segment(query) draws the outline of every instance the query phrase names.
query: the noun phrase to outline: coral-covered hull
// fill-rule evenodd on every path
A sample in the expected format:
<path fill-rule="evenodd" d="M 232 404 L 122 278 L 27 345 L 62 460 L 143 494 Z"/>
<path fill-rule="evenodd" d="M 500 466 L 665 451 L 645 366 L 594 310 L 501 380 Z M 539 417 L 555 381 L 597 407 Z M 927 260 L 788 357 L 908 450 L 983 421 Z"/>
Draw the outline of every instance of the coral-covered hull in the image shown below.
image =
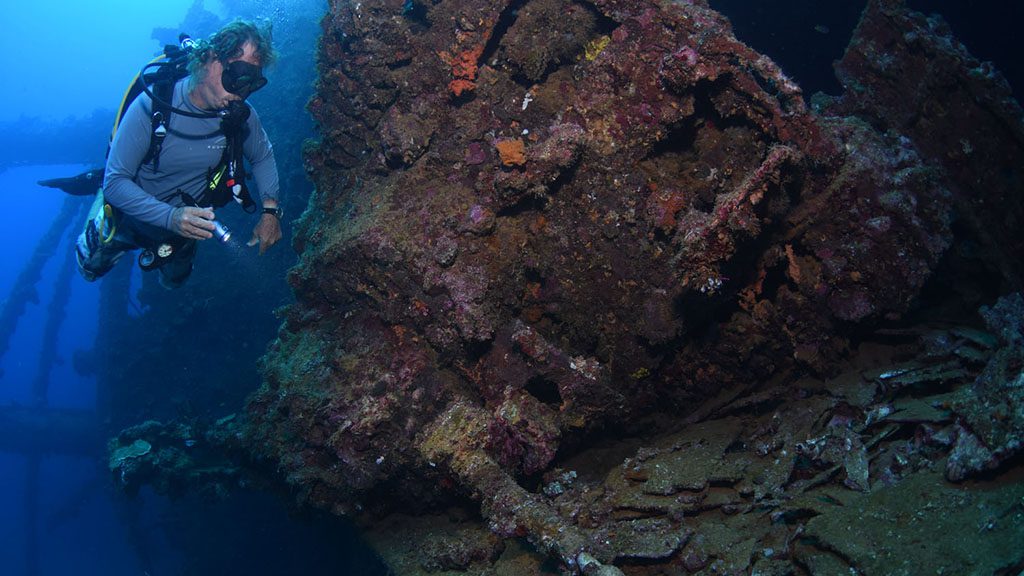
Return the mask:
<path fill-rule="evenodd" d="M 289 278 L 298 298 L 265 362 L 266 383 L 249 404 L 247 442 L 311 503 L 343 513 L 366 507 L 423 506 L 466 495 L 477 499 L 496 534 L 525 535 L 572 567 L 598 566 L 585 536 L 523 487 L 600 432 L 633 429 L 652 412 L 699 419 L 708 399 L 784 384 L 796 373 L 832 374 L 853 334 L 906 313 L 954 240 L 954 211 L 972 192 L 970 176 L 940 163 L 927 131 L 902 132 L 898 119 L 871 115 L 888 96 L 848 97 L 814 113 L 799 90 L 772 62 L 735 39 L 725 18 L 700 3 L 447 0 L 434 3 L 381 1 L 334 2 L 324 20 L 318 95 L 310 105 L 323 137 L 307 153 L 307 167 L 318 188 L 296 239 L 303 258 Z M 993 242 L 993 277 L 1013 285 L 1015 244 Z M 847 84 L 875 73 L 857 65 L 854 50 L 844 63 Z M 863 43 L 873 31 L 868 20 L 859 30 Z M 1020 217 L 1018 203 L 1003 218 Z M 900 10 L 880 1 L 872 9 Z"/>

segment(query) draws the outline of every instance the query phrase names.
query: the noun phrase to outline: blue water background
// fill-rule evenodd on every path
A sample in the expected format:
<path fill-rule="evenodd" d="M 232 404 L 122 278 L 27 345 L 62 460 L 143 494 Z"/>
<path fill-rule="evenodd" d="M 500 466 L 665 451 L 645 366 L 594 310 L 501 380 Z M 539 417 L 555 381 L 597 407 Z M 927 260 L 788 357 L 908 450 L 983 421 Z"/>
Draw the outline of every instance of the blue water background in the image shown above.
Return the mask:
<path fill-rule="evenodd" d="M 15 119 L 23 115 L 58 120 L 70 115 L 85 115 L 97 109 L 111 109 L 119 101 L 129 76 L 146 60 L 160 50 L 161 45 L 150 37 L 154 28 L 176 26 L 182 22 L 192 4 L 192 0 L 166 0 L 159 2 L 141 2 L 137 0 L 104 0 L 100 2 L 87 2 L 72 0 L 30 0 L 21 2 L 5 2 L 3 9 L 3 32 L 0 36 L 0 58 L 2 62 L 5 88 L 0 91 L 0 121 Z M 205 9 L 223 17 L 226 13 L 221 2 L 204 2 Z"/>
<path fill-rule="evenodd" d="M 38 517 L 43 520 L 39 528 L 46 540 L 61 543 L 60 554 L 41 554 L 42 574 L 72 573 L 83 565 L 97 565 L 97 574 L 131 574 L 136 566 L 125 566 L 132 556 L 125 548 L 127 540 L 122 527 L 114 515 L 115 507 L 111 501 L 112 490 L 98 489 L 90 499 L 83 496 L 82 507 L 74 517 L 58 525 L 48 524 L 45 519 L 54 517 L 59 508 L 68 504 L 68 496 L 81 492 L 83 487 L 101 483 L 98 453 L 96 458 L 57 456 L 43 457 L 39 473 L 40 493 Z M 36 186 L 36 180 L 58 174 L 73 174 L 82 169 L 82 165 L 55 165 L 12 168 L 0 174 L 0 200 L 16 218 L 7 218 L 0 230 L 0 246 L 5 247 L 6 256 L 0 262 L 0 294 L 9 294 L 17 277 L 65 200 L 64 193 Z M 51 408 L 94 409 L 96 387 L 95 378 L 79 375 L 73 369 L 71 356 L 76 349 L 91 348 L 95 335 L 99 291 L 97 285 L 74 281 L 67 315 L 58 336 L 59 361 L 51 368 L 48 403 Z M 38 286 L 38 302 L 28 305 L 10 342 L 10 348 L 0 363 L 0 405 L 32 405 L 31 388 L 39 368 L 39 356 L 48 305 L 52 297 L 58 267 L 63 264 L 65 251 L 70 249 L 65 240 L 43 270 L 43 280 Z M 0 508 L 7 511 L 0 519 L 0 572 L 7 574 L 28 574 L 25 527 L 30 523 L 24 501 L 27 480 L 25 455 L 0 452 Z"/>
<path fill-rule="evenodd" d="M 16 278 L 32 255 L 55 215 L 60 211 L 66 197 L 61 191 L 37 186 L 38 180 L 64 174 L 76 174 L 86 169 L 85 165 L 18 166 L 0 174 L 0 201 L 17 217 L 6 219 L 5 225 L 0 227 L 0 246 L 4 246 L 7 254 L 0 262 L 0 293 L 5 297 L 10 294 Z M 71 298 L 67 307 L 68 315 L 62 325 L 58 340 L 58 349 L 62 351 L 51 371 L 48 400 L 51 407 L 82 409 L 94 409 L 96 378 L 75 374 L 70 357 L 75 350 L 91 348 L 95 335 L 99 292 L 98 285 L 76 280 L 72 284 Z M 31 405 L 31 385 L 39 369 L 39 355 L 47 313 L 46 308 L 52 298 L 58 268 L 64 264 L 64 256 L 71 248 L 64 237 L 56 253 L 43 268 L 43 280 L 38 286 L 38 302 L 29 305 L 20 320 L 7 352 L 0 361 L 3 384 L 0 388 L 0 405 L 12 404 Z"/>

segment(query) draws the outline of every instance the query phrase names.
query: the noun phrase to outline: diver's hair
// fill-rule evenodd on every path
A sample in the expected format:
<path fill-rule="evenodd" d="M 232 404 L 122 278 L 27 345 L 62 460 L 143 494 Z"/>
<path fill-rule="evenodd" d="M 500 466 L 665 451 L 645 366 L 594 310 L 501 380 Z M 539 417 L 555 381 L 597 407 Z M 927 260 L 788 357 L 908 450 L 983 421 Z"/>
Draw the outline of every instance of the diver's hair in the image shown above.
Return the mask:
<path fill-rule="evenodd" d="M 202 81 L 205 77 L 208 65 L 216 59 L 225 64 L 231 59 L 240 57 L 244 51 L 244 44 L 249 41 L 253 44 L 257 58 L 263 67 L 269 67 L 275 63 L 277 55 L 272 46 L 272 24 L 267 20 L 261 25 L 237 18 L 223 27 L 208 39 L 200 40 L 191 55 L 188 66 L 193 85 Z"/>

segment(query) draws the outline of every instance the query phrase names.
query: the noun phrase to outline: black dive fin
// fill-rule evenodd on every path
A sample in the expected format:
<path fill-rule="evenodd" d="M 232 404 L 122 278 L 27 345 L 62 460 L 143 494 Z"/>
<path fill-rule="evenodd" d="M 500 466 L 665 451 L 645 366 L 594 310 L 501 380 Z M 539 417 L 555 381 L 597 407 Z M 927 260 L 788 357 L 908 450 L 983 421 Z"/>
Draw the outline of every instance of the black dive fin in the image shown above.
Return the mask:
<path fill-rule="evenodd" d="M 95 194 L 102 185 L 104 174 L 104 169 L 100 168 L 87 171 L 74 177 L 49 179 L 38 181 L 38 184 L 42 186 L 60 189 L 69 194 L 77 196 L 87 196 Z"/>

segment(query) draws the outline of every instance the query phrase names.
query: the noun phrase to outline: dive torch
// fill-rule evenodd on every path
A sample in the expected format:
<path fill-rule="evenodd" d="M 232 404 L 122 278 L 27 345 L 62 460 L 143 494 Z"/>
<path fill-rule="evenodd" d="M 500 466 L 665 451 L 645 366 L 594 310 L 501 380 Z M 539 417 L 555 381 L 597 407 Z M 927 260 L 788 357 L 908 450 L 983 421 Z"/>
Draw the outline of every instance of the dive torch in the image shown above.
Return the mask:
<path fill-rule="evenodd" d="M 213 220 L 214 229 L 213 232 L 214 237 L 221 241 L 223 243 L 227 243 L 231 237 L 231 230 L 225 225 L 216 220 Z M 186 205 L 194 207 L 202 208 L 192 196 L 186 193 L 182 193 L 181 195 Z"/>

